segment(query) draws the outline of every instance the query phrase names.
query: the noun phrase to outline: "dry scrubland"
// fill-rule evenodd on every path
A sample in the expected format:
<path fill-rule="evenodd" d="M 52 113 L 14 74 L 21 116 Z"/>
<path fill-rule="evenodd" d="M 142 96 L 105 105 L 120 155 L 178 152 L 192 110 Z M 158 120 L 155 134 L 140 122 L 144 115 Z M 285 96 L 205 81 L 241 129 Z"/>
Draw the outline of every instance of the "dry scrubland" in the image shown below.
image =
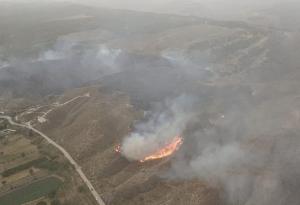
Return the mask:
<path fill-rule="evenodd" d="M 81 166 L 97 190 L 108 204 L 178 204 L 219 204 L 219 190 L 209 187 L 203 182 L 196 180 L 191 181 L 169 180 L 161 177 L 163 173 L 170 165 L 170 158 L 146 163 L 130 162 L 114 152 L 114 148 L 132 130 L 134 123 L 142 118 L 144 104 L 148 104 L 134 97 L 139 94 L 140 89 L 144 89 L 147 85 L 143 84 L 143 75 L 147 75 L 147 69 L 146 74 L 142 72 L 132 73 L 120 73 L 109 77 L 103 82 L 94 82 L 94 85 L 67 91 L 61 96 L 48 97 L 38 105 L 32 106 L 38 108 L 32 112 L 26 113 L 26 110 L 19 112 L 20 121 L 26 122 L 30 121 L 38 129 L 44 132 L 67 150 Z M 195 23 L 195 25 L 186 25 L 160 32 L 151 33 L 146 35 L 108 41 L 107 45 L 116 48 L 121 48 L 133 54 L 138 54 L 150 59 L 162 54 L 166 56 L 171 61 L 182 60 L 181 51 L 185 51 L 195 63 L 202 60 L 206 63 L 214 66 L 215 72 L 225 78 L 221 81 L 213 81 L 205 82 L 197 81 L 186 82 L 175 73 L 171 73 L 168 79 L 161 78 L 159 72 L 150 74 L 150 78 L 159 83 L 169 82 L 174 84 L 183 83 L 183 89 L 189 89 L 196 93 L 203 89 L 207 90 L 222 86 L 231 86 L 237 82 L 231 78 L 232 74 L 239 75 L 245 67 L 260 63 L 266 54 L 266 38 L 262 32 L 253 32 L 239 28 L 230 29 L 225 26 L 201 24 Z M 47 112 L 46 122 L 39 122 L 38 117 Z M 129 86 L 125 83 L 127 78 L 133 78 L 133 86 Z M 55 103 L 61 103 L 72 101 L 64 106 L 55 107 Z M 71 38 L 81 38 L 79 33 L 74 33 Z M 77 98 L 87 93 L 89 93 L 89 97 Z M 246 59 L 257 58 L 257 63 Z M 182 63 L 181 67 L 190 66 L 194 65 Z M 152 94 L 150 90 L 148 96 L 151 100 Z M 170 70 L 166 69 L 166 72 L 174 72 Z"/>
<path fill-rule="evenodd" d="M 76 100 L 65 106 L 53 110 L 47 117 L 47 122 L 39 124 L 36 120 L 38 115 L 31 114 L 33 119 L 35 119 L 36 127 L 46 133 L 70 152 L 82 167 L 84 171 L 91 180 L 97 190 L 108 204 L 185 204 L 187 200 L 192 204 L 197 204 L 201 203 L 210 204 L 215 204 L 217 199 L 217 192 L 199 181 L 185 181 L 187 182 L 165 180 L 159 177 L 161 172 L 169 167 L 169 159 L 165 159 L 141 164 L 138 162 L 129 162 L 114 151 L 115 146 L 129 133 L 134 122 L 142 117 L 142 111 L 134 107 L 127 96 L 120 92 L 113 93 L 104 91 L 101 87 L 96 86 L 77 89 L 66 93 L 57 100 L 64 102 L 89 92 L 91 97 Z"/>
<path fill-rule="evenodd" d="M 144 205 L 148 204 L 159 205 L 210 205 L 223 204 L 220 197 L 224 190 L 213 188 L 200 179 L 184 180 L 165 178 L 165 174 L 172 164 L 173 157 L 145 163 L 131 162 L 114 152 L 114 147 L 122 141 L 134 128 L 135 123 L 143 119 L 144 111 L 149 111 L 154 103 L 186 93 L 193 96 L 200 96 L 201 102 L 198 125 L 190 124 L 187 129 L 199 128 L 204 139 L 206 128 L 222 132 L 222 119 L 227 119 L 223 113 L 236 120 L 234 124 L 243 123 L 235 119 L 235 113 L 249 120 L 251 125 L 258 125 L 261 119 L 277 119 L 269 125 L 290 131 L 298 128 L 299 112 L 289 109 L 298 108 L 299 92 L 299 37 L 297 33 L 266 26 L 251 26 L 243 22 L 210 20 L 203 18 L 93 8 L 64 3 L 40 6 L 0 7 L 0 26 L 1 30 L 0 41 L 0 60 L 11 57 L 21 60 L 0 69 L 0 109 L 23 123 L 29 123 L 49 136 L 68 151 L 77 162 L 108 205 Z M 62 204 L 95 204 L 90 195 L 72 168 L 56 150 L 44 143 L 40 137 L 24 130 L 18 130 L 0 139 L 0 172 L 8 176 L 1 176 L 0 201 L 4 192 L 14 193 L 21 186 L 29 186 L 36 178 L 49 179 L 50 175 L 63 181 L 55 195 L 43 194 L 28 204 L 39 205 L 40 201 L 50 202 L 59 199 Z M 242 147 L 254 153 L 271 153 L 276 147 L 277 138 L 284 136 L 281 132 L 276 138 L 255 136 L 241 140 Z M 251 169 L 245 171 L 226 173 L 230 176 L 239 176 L 243 174 L 260 175 L 264 179 L 270 177 L 268 169 Z M 181 148 L 193 147 L 193 142 L 187 139 Z M 3 19 L 11 17 L 9 22 Z M 226 127 L 230 131 L 232 126 Z"/>

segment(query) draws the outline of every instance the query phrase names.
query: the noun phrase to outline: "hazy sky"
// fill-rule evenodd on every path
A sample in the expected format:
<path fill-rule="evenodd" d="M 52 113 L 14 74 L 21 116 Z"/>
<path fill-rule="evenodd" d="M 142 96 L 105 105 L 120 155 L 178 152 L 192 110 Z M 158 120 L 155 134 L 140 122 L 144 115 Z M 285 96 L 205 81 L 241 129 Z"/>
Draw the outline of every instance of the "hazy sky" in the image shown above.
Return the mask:
<path fill-rule="evenodd" d="M 195 3 L 206 5 L 214 5 L 218 4 L 230 6 L 239 5 L 264 5 L 268 4 L 281 3 L 292 2 L 292 1 L 296 2 L 296 0 L 150 0 L 152 1 L 146 0 L 89 0 L 85 1 L 81 0 L 70 0 L 70 1 L 83 3 L 94 4 L 102 5 L 111 7 L 124 8 L 142 9 L 146 9 L 163 6 L 171 4 L 180 5 L 184 5 L 188 4 Z"/>
<path fill-rule="evenodd" d="M 226 18 L 234 20 L 243 18 L 246 19 L 251 15 L 276 5 L 280 7 L 281 4 L 286 4 L 290 2 L 300 2 L 297 0 L 150 0 L 152 1 L 146 0 L 85 0 L 87 1 L 79 0 L 67 0 L 74 2 L 91 5 L 95 6 L 96 5 L 103 7 L 122 9 L 134 10 L 155 12 L 180 14 L 214 18 L 219 18 L 221 19 Z"/>
<path fill-rule="evenodd" d="M 148 11 L 155 11 L 164 12 L 162 11 L 171 12 L 177 12 L 178 9 L 186 9 L 197 10 L 197 9 L 201 12 L 199 8 L 202 7 L 209 10 L 216 10 L 214 11 L 229 13 L 229 12 L 238 13 L 240 12 L 239 9 L 262 9 L 271 5 L 278 4 L 285 4 L 289 2 L 300 2 L 297 0 L 0 0 L 0 2 L 49 2 L 72 2 L 89 5 L 96 6 L 115 8 L 120 9 L 139 10 Z"/>
<path fill-rule="evenodd" d="M 74 2 L 84 4 L 104 6 L 118 8 L 134 9 L 138 9 L 147 10 L 157 8 L 168 5 L 178 5 L 195 4 L 193 3 L 201 4 L 206 6 L 219 4 L 223 6 L 246 5 L 244 6 L 254 5 L 258 5 L 262 6 L 264 5 L 278 3 L 297 2 L 297 0 L 150 0 L 95 0 L 0 0 L 0 2 L 35 2 L 33 1 L 40 2 L 47 2 L 45 1 L 54 2 L 54 1 L 61 2 Z"/>

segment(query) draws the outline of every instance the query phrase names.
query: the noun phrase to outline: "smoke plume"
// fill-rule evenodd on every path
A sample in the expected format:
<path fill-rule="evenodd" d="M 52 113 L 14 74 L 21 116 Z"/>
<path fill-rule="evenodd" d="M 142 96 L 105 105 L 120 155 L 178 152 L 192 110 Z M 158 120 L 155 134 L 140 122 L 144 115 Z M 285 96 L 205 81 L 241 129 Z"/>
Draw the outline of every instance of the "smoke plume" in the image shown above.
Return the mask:
<path fill-rule="evenodd" d="M 249 92 L 242 86 L 210 89 L 211 98 L 203 96 L 205 99 L 183 96 L 167 101 L 164 105 L 154 109 L 150 116 L 146 116 L 144 121 L 138 124 L 130 135 L 126 137 L 122 145 L 122 154 L 130 160 L 139 160 L 152 153 L 170 141 L 174 136 L 179 135 L 184 136 L 184 143 L 179 151 L 175 155 L 171 161 L 171 168 L 162 176 L 169 179 L 200 180 L 212 187 L 219 189 L 221 201 L 225 204 L 241 204 L 245 205 L 258 204 L 273 204 L 277 205 L 292 204 L 298 204 L 299 200 L 299 184 L 299 147 L 300 141 L 297 134 L 299 116 L 295 99 L 280 99 L 269 93 L 269 88 L 256 88 L 256 92 Z"/>
<path fill-rule="evenodd" d="M 125 138 L 122 145 L 122 154 L 130 160 L 140 160 L 151 154 L 159 149 L 167 143 L 169 143 L 176 136 L 181 135 L 187 123 L 192 117 L 192 113 L 190 107 L 194 100 L 191 97 L 181 96 L 172 100 L 167 100 L 164 105 L 157 109 L 155 113 L 151 114 L 145 122 L 140 123 L 135 126 L 135 131 Z"/>

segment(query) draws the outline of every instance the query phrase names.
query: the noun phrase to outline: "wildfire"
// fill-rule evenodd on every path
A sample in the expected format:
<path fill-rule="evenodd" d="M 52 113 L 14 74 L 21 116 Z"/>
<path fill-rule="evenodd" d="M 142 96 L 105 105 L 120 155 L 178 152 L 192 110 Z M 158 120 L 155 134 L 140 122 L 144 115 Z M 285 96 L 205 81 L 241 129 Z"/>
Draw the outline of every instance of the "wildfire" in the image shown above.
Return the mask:
<path fill-rule="evenodd" d="M 151 160 L 160 159 L 171 155 L 176 151 L 177 151 L 182 144 L 183 143 L 183 139 L 179 136 L 176 136 L 172 141 L 172 142 L 161 149 L 150 155 L 139 161 L 142 162 L 143 162 Z"/>
<path fill-rule="evenodd" d="M 179 149 L 183 142 L 183 138 L 179 136 L 176 136 L 170 143 L 163 147 L 159 150 L 139 161 L 141 162 L 145 162 L 147 161 L 159 159 L 167 157 L 171 155 L 176 151 Z M 118 145 L 115 147 L 115 151 L 119 153 L 121 152 L 121 147 L 122 146 Z"/>
<path fill-rule="evenodd" d="M 114 150 L 116 151 L 114 152 L 121 153 L 121 145 L 117 145 Z"/>

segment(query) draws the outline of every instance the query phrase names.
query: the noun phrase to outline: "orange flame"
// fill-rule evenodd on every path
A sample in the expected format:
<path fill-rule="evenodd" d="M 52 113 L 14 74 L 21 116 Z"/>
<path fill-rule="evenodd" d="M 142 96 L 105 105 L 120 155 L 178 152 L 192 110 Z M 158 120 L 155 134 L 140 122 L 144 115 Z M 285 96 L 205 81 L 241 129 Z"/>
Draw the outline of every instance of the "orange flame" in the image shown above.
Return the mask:
<path fill-rule="evenodd" d="M 151 160 L 159 159 L 167 157 L 171 155 L 176 151 L 179 149 L 183 142 L 183 141 L 182 137 L 178 136 L 176 136 L 172 141 L 172 142 L 154 153 L 144 158 L 145 159 L 140 160 L 140 162 L 143 162 Z"/>
<path fill-rule="evenodd" d="M 121 145 L 117 145 L 114 150 L 116 151 L 114 152 L 121 153 Z"/>
<path fill-rule="evenodd" d="M 140 161 L 140 162 L 144 162 L 152 160 L 159 159 L 167 157 L 171 155 L 176 151 L 179 149 L 183 142 L 183 138 L 179 136 L 176 136 L 170 143 L 163 147 L 159 150 L 141 160 Z M 118 153 L 121 153 L 121 145 L 117 145 L 114 150 Z"/>

